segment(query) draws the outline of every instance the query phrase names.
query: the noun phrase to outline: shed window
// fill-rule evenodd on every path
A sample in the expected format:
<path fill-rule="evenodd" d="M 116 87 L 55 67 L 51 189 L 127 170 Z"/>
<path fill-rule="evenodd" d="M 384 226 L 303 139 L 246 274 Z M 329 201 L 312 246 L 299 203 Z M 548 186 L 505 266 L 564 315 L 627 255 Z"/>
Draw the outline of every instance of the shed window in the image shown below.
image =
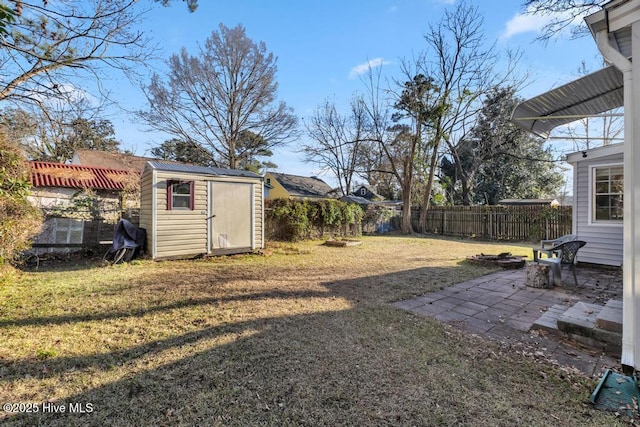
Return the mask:
<path fill-rule="evenodd" d="M 194 210 L 194 181 L 185 181 L 169 180 L 167 183 L 167 210 Z"/>
<path fill-rule="evenodd" d="M 623 165 L 616 165 L 615 166 L 597 167 L 593 168 L 593 180 L 594 184 L 593 201 L 593 218 L 597 221 L 623 221 Z"/>

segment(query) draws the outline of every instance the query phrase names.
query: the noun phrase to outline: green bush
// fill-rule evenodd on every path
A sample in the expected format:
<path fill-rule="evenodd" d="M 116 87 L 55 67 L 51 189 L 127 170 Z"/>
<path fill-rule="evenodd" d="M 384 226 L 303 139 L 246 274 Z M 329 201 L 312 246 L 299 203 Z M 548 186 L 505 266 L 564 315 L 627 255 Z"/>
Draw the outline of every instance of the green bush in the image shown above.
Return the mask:
<path fill-rule="evenodd" d="M 39 210 L 28 201 L 27 197 L 30 193 L 29 168 L 21 151 L 16 145 L 8 141 L 4 133 L 0 131 L 0 266 L 13 262 L 18 254 L 30 246 L 30 239 L 39 232 L 42 226 L 42 216 Z"/>
<path fill-rule="evenodd" d="M 335 235 L 346 235 L 351 228 L 351 234 L 359 234 L 363 213 L 362 209 L 356 204 L 350 204 L 335 199 L 313 200 L 299 200 L 277 199 L 266 202 L 267 213 L 265 218 L 271 230 L 276 230 L 271 237 L 279 240 L 290 241 L 299 241 L 322 235 L 328 231 Z"/>

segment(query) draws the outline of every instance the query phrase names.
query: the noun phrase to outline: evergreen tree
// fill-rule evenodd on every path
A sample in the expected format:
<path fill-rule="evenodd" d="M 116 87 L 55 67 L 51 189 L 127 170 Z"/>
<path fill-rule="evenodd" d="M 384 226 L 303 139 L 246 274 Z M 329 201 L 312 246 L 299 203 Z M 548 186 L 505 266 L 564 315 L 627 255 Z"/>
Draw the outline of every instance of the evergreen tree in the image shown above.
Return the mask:
<path fill-rule="evenodd" d="M 456 155 L 442 160 L 441 170 L 444 177 L 443 182 L 450 184 L 448 190 L 454 202 L 466 205 L 473 204 L 495 204 L 502 198 L 536 198 L 554 196 L 562 185 L 563 179 L 549 150 L 543 147 L 544 141 L 513 125 L 510 121 L 510 115 L 518 101 L 515 97 L 515 89 L 511 87 L 495 87 L 490 91 L 478 116 L 476 124 L 472 131 L 456 145 Z"/>

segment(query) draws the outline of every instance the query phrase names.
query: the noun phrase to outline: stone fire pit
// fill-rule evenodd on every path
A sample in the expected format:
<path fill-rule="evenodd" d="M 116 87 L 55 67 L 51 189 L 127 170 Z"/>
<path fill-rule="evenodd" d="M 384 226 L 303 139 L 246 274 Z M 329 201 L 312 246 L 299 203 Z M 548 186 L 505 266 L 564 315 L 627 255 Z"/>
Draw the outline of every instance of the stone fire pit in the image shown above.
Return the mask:
<path fill-rule="evenodd" d="M 525 257 L 521 256 L 515 256 L 510 253 L 502 253 L 495 255 L 491 255 L 483 254 L 467 257 L 467 261 L 473 264 L 491 267 L 498 266 L 507 269 L 517 269 L 522 268 L 526 265 Z"/>

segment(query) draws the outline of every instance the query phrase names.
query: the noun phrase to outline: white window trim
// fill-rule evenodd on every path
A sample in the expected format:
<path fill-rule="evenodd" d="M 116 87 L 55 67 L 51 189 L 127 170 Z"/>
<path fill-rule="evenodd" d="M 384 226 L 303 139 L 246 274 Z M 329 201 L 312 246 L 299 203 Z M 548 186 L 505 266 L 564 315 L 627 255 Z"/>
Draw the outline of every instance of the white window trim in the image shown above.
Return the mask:
<path fill-rule="evenodd" d="M 624 167 L 624 162 L 614 162 L 612 163 L 594 164 L 589 166 L 589 176 L 588 199 L 588 225 L 602 227 L 623 227 L 623 221 L 615 220 L 594 220 L 594 215 L 595 182 L 595 169 L 620 166 Z"/>
<path fill-rule="evenodd" d="M 84 221 L 79 219 L 69 218 L 54 218 L 54 237 L 53 235 L 54 244 L 83 244 Z M 72 233 L 80 232 L 80 238 L 78 242 L 71 238 Z M 64 238 L 58 240 L 58 233 L 65 233 Z"/>

